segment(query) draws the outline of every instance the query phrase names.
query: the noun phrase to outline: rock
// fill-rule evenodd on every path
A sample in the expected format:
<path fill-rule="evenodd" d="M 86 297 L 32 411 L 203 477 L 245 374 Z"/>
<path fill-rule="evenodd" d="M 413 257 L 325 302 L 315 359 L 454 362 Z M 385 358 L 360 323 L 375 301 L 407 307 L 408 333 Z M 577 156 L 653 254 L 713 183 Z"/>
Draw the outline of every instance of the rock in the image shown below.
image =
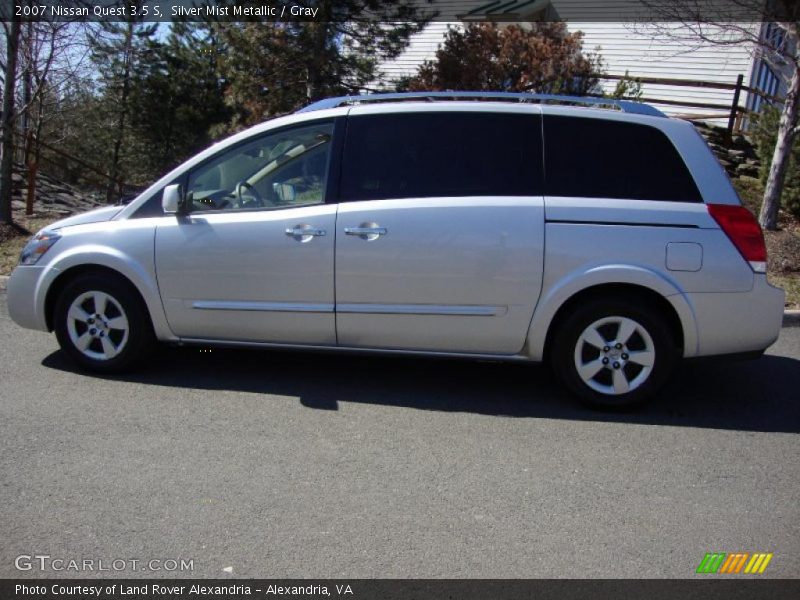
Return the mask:
<path fill-rule="evenodd" d="M 745 175 L 740 175 L 739 178 L 747 182 L 757 183 L 760 180 L 756 177 L 753 177 Z"/>
<path fill-rule="evenodd" d="M 75 202 L 73 197 L 70 195 L 64 194 L 61 194 L 51 197 L 51 202 L 54 203 L 67 206 L 74 206 Z"/>
<path fill-rule="evenodd" d="M 740 134 L 733 136 L 732 142 L 732 146 L 736 148 L 744 149 L 748 147 L 752 146 L 744 136 Z"/>
<path fill-rule="evenodd" d="M 735 170 L 737 175 L 741 176 L 754 177 L 752 178 L 758 177 L 759 173 L 759 168 L 756 166 L 744 163 L 737 165 Z"/>
<path fill-rule="evenodd" d="M 96 192 L 85 193 L 69 185 L 59 178 L 54 178 L 40 172 L 37 175 L 34 207 L 35 212 L 43 215 L 66 216 L 91 209 L 100 204 L 94 199 L 102 195 Z M 12 210 L 19 212 L 25 210 L 25 200 L 27 196 L 27 170 L 19 164 L 14 164 L 12 194 L 14 199 L 12 203 Z"/>

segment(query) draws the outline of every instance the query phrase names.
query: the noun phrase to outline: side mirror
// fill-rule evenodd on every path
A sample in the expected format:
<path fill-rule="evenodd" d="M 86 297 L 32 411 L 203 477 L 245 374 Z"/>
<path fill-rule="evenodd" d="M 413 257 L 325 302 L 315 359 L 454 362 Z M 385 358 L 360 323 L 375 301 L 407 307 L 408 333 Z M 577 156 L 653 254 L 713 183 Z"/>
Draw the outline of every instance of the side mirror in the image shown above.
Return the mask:
<path fill-rule="evenodd" d="M 176 214 L 180 212 L 183 196 L 182 190 L 180 184 L 174 184 L 165 187 L 163 191 L 162 200 L 162 205 L 163 211 L 167 214 Z"/>

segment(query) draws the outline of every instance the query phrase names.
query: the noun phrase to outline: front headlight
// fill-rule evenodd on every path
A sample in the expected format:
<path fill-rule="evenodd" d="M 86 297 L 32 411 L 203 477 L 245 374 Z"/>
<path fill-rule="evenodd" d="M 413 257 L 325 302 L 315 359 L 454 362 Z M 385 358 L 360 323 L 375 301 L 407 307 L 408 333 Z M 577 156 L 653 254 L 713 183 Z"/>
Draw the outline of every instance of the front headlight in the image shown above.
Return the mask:
<path fill-rule="evenodd" d="M 21 265 L 35 265 L 43 255 L 60 239 L 60 235 L 51 231 L 42 231 L 38 233 L 26 244 L 21 253 L 19 263 Z"/>

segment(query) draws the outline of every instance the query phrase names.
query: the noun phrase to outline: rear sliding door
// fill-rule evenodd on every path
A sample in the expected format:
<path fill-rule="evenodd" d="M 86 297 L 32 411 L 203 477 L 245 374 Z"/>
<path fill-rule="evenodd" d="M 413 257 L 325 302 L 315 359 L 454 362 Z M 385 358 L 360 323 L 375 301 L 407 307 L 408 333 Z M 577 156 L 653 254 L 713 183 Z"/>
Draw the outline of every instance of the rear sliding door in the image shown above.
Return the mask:
<path fill-rule="evenodd" d="M 521 351 L 541 288 L 544 245 L 541 120 L 537 107 L 511 107 L 499 114 L 474 105 L 459 111 L 434 106 L 424 111 L 403 106 L 398 113 L 380 114 L 381 107 L 356 107 L 348 118 L 337 219 L 335 284 L 337 337 L 340 345 L 363 347 L 452 352 L 511 354 Z"/>

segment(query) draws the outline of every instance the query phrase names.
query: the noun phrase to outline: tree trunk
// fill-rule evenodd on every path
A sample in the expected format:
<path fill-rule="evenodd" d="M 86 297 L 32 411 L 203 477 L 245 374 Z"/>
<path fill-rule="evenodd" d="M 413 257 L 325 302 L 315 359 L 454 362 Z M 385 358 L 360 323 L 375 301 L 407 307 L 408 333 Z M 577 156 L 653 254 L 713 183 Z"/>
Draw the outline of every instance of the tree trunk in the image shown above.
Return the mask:
<path fill-rule="evenodd" d="M 759 222 L 762 228 L 768 230 L 777 230 L 778 211 L 786 173 L 791 155 L 792 144 L 795 134 L 794 130 L 798 123 L 798 110 L 800 106 L 800 68 L 796 68 L 793 74 L 784 104 L 779 124 L 775 148 L 767 179 L 763 202 L 759 217 Z"/>
<path fill-rule="evenodd" d="M 18 56 L 20 29 L 21 24 L 18 20 L 6 24 L 6 65 L 3 98 L 3 111 L 0 123 L 2 146 L 2 159 L 0 163 L 0 222 L 9 224 L 13 222 L 11 201 L 12 197 L 13 140 L 13 125 L 16 71 L 16 65 Z"/>
<path fill-rule="evenodd" d="M 22 88 L 21 124 L 22 138 L 24 140 L 23 159 L 23 163 L 27 165 L 29 163 L 31 150 L 30 143 L 31 111 L 32 85 L 32 73 L 34 58 L 33 21 L 29 21 L 26 26 L 23 36 L 21 32 L 21 45 L 24 50 L 22 54 L 23 65 Z"/>

